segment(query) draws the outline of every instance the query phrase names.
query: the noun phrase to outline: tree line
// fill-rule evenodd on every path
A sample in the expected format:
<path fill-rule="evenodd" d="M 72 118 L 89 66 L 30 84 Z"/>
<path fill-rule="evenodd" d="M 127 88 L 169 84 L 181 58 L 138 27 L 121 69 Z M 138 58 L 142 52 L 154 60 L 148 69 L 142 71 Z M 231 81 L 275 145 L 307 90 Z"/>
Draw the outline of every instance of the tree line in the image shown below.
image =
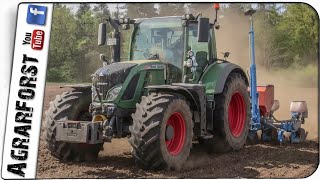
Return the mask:
<path fill-rule="evenodd" d="M 111 9 L 106 3 L 94 4 L 82 3 L 74 6 L 59 4 L 55 4 L 54 7 L 49 52 L 49 58 L 47 72 L 47 82 L 90 82 L 90 75 L 103 64 L 99 59 L 99 54 L 103 53 L 108 56 L 111 52 L 110 46 L 97 46 L 98 25 L 102 22 L 109 16 L 114 18 L 125 17 L 137 18 L 148 17 L 180 15 L 187 13 L 199 14 L 199 12 L 213 20 L 214 16 L 213 3 L 138 3 L 116 4 Z M 238 17 L 242 17 L 244 12 L 247 8 L 252 7 L 258 11 L 254 16 L 256 40 L 256 47 L 258 63 L 267 69 L 281 69 L 311 67 L 311 76 L 316 76 L 317 70 L 315 70 L 318 58 L 318 50 L 319 44 L 318 35 L 319 19 L 315 10 L 306 4 L 298 3 L 281 4 L 275 3 L 261 3 L 257 4 L 239 3 L 233 3 L 229 4 L 221 4 L 221 8 L 219 14 L 219 21 L 229 18 Z M 122 48 L 121 57 L 127 58 L 128 52 L 130 31 L 124 31 L 122 35 Z M 111 33 L 111 28 L 107 28 L 107 32 Z"/>

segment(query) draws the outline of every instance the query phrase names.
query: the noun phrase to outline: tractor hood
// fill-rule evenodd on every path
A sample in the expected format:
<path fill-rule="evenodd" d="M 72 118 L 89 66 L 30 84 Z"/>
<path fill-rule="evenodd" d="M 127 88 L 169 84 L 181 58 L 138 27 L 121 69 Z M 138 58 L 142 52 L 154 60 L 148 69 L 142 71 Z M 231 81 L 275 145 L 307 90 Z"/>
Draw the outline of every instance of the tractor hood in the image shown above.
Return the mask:
<path fill-rule="evenodd" d="M 135 61 L 119 62 L 122 63 L 133 63 L 137 65 L 134 69 L 138 71 L 150 69 L 156 69 L 160 68 L 163 69 L 165 65 L 166 64 L 159 60 L 133 60 Z"/>
<path fill-rule="evenodd" d="M 113 87 L 123 83 L 126 79 L 131 69 L 137 65 L 136 63 L 113 63 L 111 64 L 100 68 L 92 75 L 93 77 L 93 82 L 92 95 L 93 101 L 97 101 L 97 95 L 96 88 L 94 87 L 95 83 L 98 90 L 102 100 L 105 101 L 106 99 L 107 92 Z"/>
<path fill-rule="evenodd" d="M 100 77 L 107 76 L 117 73 L 121 73 L 123 71 L 130 71 L 133 67 L 137 65 L 138 64 L 133 62 L 131 63 L 126 62 L 124 63 L 113 63 L 109 65 L 101 67 L 93 74 Z"/>
<path fill-rule="evenodd" d="M 133 67 L 146 64 L 163 64 L 161 61 L 157 60 L 136 60 L 134 61 L 129 61 L 114 63 L 102 67 L 97 70 L 93 75 L 93 76 L 98 77 L 112 76 L 118 74 L 116 75 L 121 75 L 121 77 L 117 76 L 118 77 L 113 77 L 116 78 L 112 80 L 119 80 L 124 76 L 124 78 L 125 78 Z M 141 68 L 143 68 L 142 66 Z M 119 77 L 120 79 L 118 79 Z"/>
<path fill-rule="evenodd" d="M 99 101 L 97 95 L 96 86 L 98 90 L 102 101 L 106 102 L 110 102 L 114 101 L 118 94 L 123 94 L 123 99 L 128 99 L 132 98 L 135 88 L 136 84 L 131 83 L 139 81 L 139 75 L 141 71 L 148 71 L 154 69 L 164 69 L 164 65 L 161 61 L 157 60 L 136 60 L 134 61 L 129 61 L 113 63 L 106 66 L 100 68 L 92 75 L 93 79 L 92 95 L 93 101 Z M 127 92 L 123 91 L 128 88 Z M 122 86 L 127 86 L 123 88 Z"/>
<path fill-rule="evenodd" d="M 159 60 L 132 60 L 134 61 L 130 61 L 120 62 L 121 63 L 133 63 L 139 65 L 152 63 L 156 63 L 157 64 L 162 62 Z"/>

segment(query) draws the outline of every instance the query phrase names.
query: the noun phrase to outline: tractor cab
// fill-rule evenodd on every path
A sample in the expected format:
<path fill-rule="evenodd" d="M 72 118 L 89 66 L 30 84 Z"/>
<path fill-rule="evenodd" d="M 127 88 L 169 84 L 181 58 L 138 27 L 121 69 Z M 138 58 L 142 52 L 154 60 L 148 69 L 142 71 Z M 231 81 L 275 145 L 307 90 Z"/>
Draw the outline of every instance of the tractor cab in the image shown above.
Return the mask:
<path fill-rule="evenodd" d="M 134 27 L 130 40 L 129 55 L 128 59 L 133 62 L 140 61 L 139 64 L 146 61 L 141 60 L 154 60 L 162 62 L 163 64 L 167 66 L 167 72 L 173 74 L 179 80 L 172 80 L 168 79 L 168 83 L 176 82 L 195 83 L 200 79 L 201 73 L 209 63 L 213 62 L 217 58 L 214 31 L 214 24 L 210 23 L 208 18 L 201 17 L 201 14 L 195 16 L 190 14 L 179 16 L 158 17 L 150 18 L 141 18 L 132 20 L 129 18 L 114 20 L 110 18 L 108 20 L 113 27 L 114 31 L 111 36 L 111 38 L 106 38 L 106 23 L 100 24 L 99 33 L 98 44 L 103 45 L 107 41 L 107 45 L 111 45 L 113 49 L 113 57 L 110 58 L 115 62 L 120 62 L 120 43 L 120 33 L 119 29 L 121 26 L 123 30 L 130 29 L 130 25 Z"/>
<path fill-rule="evenodd" d="M 181 69 L 182 69 L 183 54 L 184 36 L 183 28 L 181 25 L 181 17 L 163 17 L 159 18 L 143 19 L 136 23 L 136 27 L 133 32 L 130 50 L 129 60 L 141 60 L 148 59 L 159 60 L 167 64 L 171 64 Z"/>

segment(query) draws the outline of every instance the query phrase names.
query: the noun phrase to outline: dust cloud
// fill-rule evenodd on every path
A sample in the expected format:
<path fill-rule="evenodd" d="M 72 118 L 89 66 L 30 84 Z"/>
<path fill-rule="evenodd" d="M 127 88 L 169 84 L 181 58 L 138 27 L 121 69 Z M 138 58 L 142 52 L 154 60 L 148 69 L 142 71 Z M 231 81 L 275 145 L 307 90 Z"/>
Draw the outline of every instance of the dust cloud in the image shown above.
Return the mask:
<path fill-rule="evenodd" d="M 290 102 L 296 100 L 303 100 L 307 102 L 308 108 L 308 117 L 302 127 L 305 128 L 308 133 L 307 139 L 310 140 L 318 141 L 318 93 L 317 88 L 307 88 L 304 85 L 305 82 L 301 82 L 301 78 L 293 78 L 296 74 L 295 72 L 291 72 L 278 70 L 271 70 L 267 71 L 263 66 L 259 64 L 262 60 L 257 58 L 261 52 L 256 47 L 257 77 L 258 85 L 264 85 L 273 84 L 275 88 L 275 99 L 280 100 L 280 107 L 274 114 L 277 119 L 282 120 L 290 119 Z M 240 16 L 237 14 L 229 11 L 228 14 L 218 20 L 221 29 L 215 31 L 217 48 L 218 58 L 223 59 L 223 52 L 230 52 L 230 55 L 227 60 L 240 66 L 247 72 L 249 72 L 250 65 L 249 46 L 249 30 L 250 26 L 248 17 L 244 16 Z M 186 169 L 201 167 L 202 164 L 210 159 L 210 155 L 203 153 L 196 153 L 200 150 L 196 150 L 185 165 Z"/>
<path fill-rule="evenodd" d="M 275 113 L 275 117 L 280 120 L 285 120 L 290 118 L 290 111 L 289 109 L 291 101 L 298 100 L 303 100 L 307 102 L 309 116 L 306 120 L 306 122 L 303 126 L 308 132 L 308 140 L 318 140 L 318 93 L 317 89 L 318 85 L 312 88 L 310 88 L 302 78 L 296 77 L 297 73 L 296 71 L 280 70 L 270 70 L 268 71 L 258 63 L 257 63 L 257 78 L 258 84 L 262 85 L 273 84 L 275 87 L 275 99 L 280 100 L 280 108 Z M 218 57 L 222 59 L 224 55 L 220 52 L 230 52 L 230 56 L 226 59 L 231 62 L 240 65 L 247 72 L 250 66 L 249 49 L 249 34 L 248 34 L 250 26 L 248 17 L 229 12 L 228 14 L 221 18 L 219 18 L 220 29 L 216 31 L 216 36 Z M 263 53 L 256 48 L 256 57 L 261 57 L 258 53 Z M 261 60 L 256 58 L 256 62 L 263 62 Z"/>

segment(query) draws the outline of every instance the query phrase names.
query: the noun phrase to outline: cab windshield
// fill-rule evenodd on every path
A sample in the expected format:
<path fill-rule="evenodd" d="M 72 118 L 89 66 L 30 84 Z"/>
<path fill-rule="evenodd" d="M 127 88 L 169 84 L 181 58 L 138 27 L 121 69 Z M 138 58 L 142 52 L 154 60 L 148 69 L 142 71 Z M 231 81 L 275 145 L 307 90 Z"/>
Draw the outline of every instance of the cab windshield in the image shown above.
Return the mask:
<path fill-rule="evenodd" d="M 134 32 L 132 41 L 131 50 L 131 55 L 130 59 L 133 60 L 158 59 L 165 63 L 169 63 L 179 68 L 181 68 L 183 56 L 183 29 L 181 25 L 181 17 L 168 17 L 166 18 L 157 18 L 147 19 L 140 22 L 137 26 Z"/>

